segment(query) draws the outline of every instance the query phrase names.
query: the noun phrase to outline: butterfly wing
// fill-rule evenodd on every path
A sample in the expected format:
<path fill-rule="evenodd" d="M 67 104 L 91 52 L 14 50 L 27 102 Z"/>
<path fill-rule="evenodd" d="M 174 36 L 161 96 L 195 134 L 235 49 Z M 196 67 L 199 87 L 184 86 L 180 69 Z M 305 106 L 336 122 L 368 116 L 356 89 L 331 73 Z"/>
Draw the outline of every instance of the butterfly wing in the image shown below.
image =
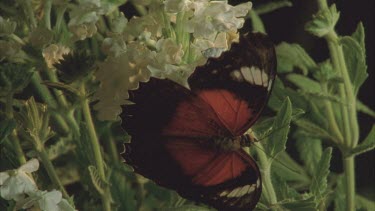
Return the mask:
<path fill-rule="evenodd" d="M 274 46 L 266 35 L 259 33 L 249 33 L 240 37 L 240 42 L 232 44 L 231 50 L 225 52 L 218 58 L 210 58 L 204 66 L 198 67 L 189 79 L 189 84 L 192 91 L 196 93 L 212 107 L 219 116 L 221 120 L 231 132 L 235 136 L 243 134 L 257 120 L 269 97 L 276 74 L 276 58 Z"/>
<path fill-rule="evenodd" d="M 134 104 L 125 106 L 124 111 L 121 116 L 123 120 L 123 126 L 132 138 L 130 143 L 125 144 L 125 161 L 133 167 L 135 171 L 165 187 L 173 189 L 183 196 L 196 201 L 204 202 L 221 209 L 239 205 L 249 208 L 258 200 L 260 192 L 259 171 L 255 163 L 248 155 L 241 151 L 224 152 L 221 150 L 209 148 L 206 144 L 210 141 L 210 137 L 223 136 L 231 136 L 231 134 L 221 122 L 213 109 L 202 99 L 185 88 L 171 81 L 152 78 L 148 83 L 141 83 L 140 88 L 130 92 L 130 99 Z M 244 203 L 248 200 L 252 203 Z"/>

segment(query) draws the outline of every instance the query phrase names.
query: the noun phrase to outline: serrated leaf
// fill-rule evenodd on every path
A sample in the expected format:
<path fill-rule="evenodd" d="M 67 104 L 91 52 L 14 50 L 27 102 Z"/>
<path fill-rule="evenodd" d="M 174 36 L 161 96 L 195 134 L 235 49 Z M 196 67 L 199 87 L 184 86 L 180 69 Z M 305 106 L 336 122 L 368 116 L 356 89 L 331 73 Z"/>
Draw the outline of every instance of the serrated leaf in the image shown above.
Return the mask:
<path fill-rule="evenodd" d="M 284 42 L 283 42 L 277 46 L 276 47 L 276 52 L 278 64 L 277 68 L 279 73 L 283 73 L 292 72 L 294 68 L 298 68 L 301 69 L 303 74 L 307 75 L 309 71 L 313 71 L 317 68 L 317 64 L 315 62 L 300 45 L 296 44 L 291 44 Z"/>
<path fill-rule="evenodd" d="M 281 177 L 276 174 L 273 174 L 272 177 L 272 181 L 276 194 L 278 201 L 289 200 L 297 198 L 299 195 L 299 193 L 294 189 L 289 186 Z"/>
<path fill-rule="evenodd" d="M 310 136 L 313 137 L 325 139 L 335 140 L 335 139 L 326 129 L 322 128 L 319 126 L 304 118 L 301 118 L 293 122 Z"/>
<path fill-rule="evenodd" d="M 351 37 L 347 36 L 344 37 L 340 39 L 340 43 L 341 43 L 343 48 L 345 59 L 346 64 L 351 81 L 353 85 L 355 95 L 356 94 L 357 94 L 359 89 L 364 82 L 368 76 L 367 72 L 367 68 L 364 51 L 363 49 L 357 41 Z"/>
<path fill-rule="evenodd" d="M 310 185 L 310 180 L 311 180 L 308 174 L 303 167 L 292 158 L 289 156 L 287 152 L 283 151 L 278 154 L 277 160 L 276 158 L 272 163 L 272 172 L 280 177 L 287 182 L 289 182 L 293 183 L 294 187 L 306 187 L 309 183 Z"/>
<path fill-rule="evenodd" d="M 116 205 L 118 209 L 116 210 L 137 210 L 137 205 L 136 200 L 137 202 L 136 193 L 136 189 L 131 187 L 131 181 L 129 181 L 130 177 L 124 177 L 126 176 L 121 173 L 116 171 L 112 174 L 111 174 L 110 180 L 111 178 L 111 184 L 115 184 L 110 186 L 110 188 L 113 198 L 114 202 Z"/>
<path fill-rule="evenodd" d="M 105 184 L 106 182 L 102 180 L 95 166 L 90 165 L 89 167 L 88 165 L 89 174 L 93 185 L 98 192 L 100 194 L 104 194 L 104 189 L 106 184 Z"/>
<path fill-rule="evenodd" d="M 357 100 L 356 105 L 357 110 L 374 118 L 375 118 L 375 111 L 370 108 L 366 105 L 364 104 L 359 100 Z"/>
<path fill-rule="evenodd" d="M 265 148 L 267 153 L 270 157 L 274 157 L 280 152 L 284 150 L 288 135 L 289 131 L 292 114 L 292 106 L 290 101 L 289 98 L 286 98 L 283 103 L 273 123 L 272 127 L 272 131 L 269 137 L 269 140 Z"/>
<path fill-rule="evenodd" d="M 290 202 L 280 203 L 285 209 L 295 211 L 316 211 L 316 204 L 314 199 L 312 198 L 314 197 L 311 197 L 307 199 L 303 199 Z"/>
<path fill-rule="evenodd" d="M 17 93 L 21 91 L 27 86 L 31 79 L 32 73 L 33 75 L 32 67 L 26 64 L 25 64 L 4 63 L 0 65 L 0 96 L 5 96 L 10 93 Z"/>
<path fill-rule="evenodd" d="M 358 42 L 361 47 L 361 50 L 362 48 L 364 54 L 366 54 L 365 41 L 365 32 L 364 27 L 362 22 L 360 22 L 357 26 L 356 31 L 350 36 Z"/>
<path fill-rule="evenodd" d="M 318 37 L 322 37 L 326 35 L 330 32 L 333 31 L 336 24 L 339 18 L 340 14 L 337 10 L 335 4 L 332 4 L 331 8 L 323 9 L 319 10 L 317 14 L 314 15 L 312 20 L 305 25 L 305 30 Z"/>
<path fill-rule="evenodd" d="M 260 15 L 272 12 L 281 8 L 286 7 L 291 7 L 293 5 L 291 1 L 285 0 L 280 0 L 278 1 L 274 1 L 263 4 L 259 6 L 254 9 L 257 14 Z"/>
<path fill-rule="evenodd" d="M 373 125 L 371 130 L 363 142 L 360 143 L 357 147 L 350 151 L 352 155 L 357 155 L 362 154 L 371 150 L 375 148 L 375 125 Z"/>
<path fill-rule="evenodd" d="M 297 74 L 295 74 L 291 73 L 293 74 L 288 74 L 286 78 L 287 78 L 287 80 L 291 82 L 299 88 L 306 91 L 310 92 L 314 92 L 321 93 L 321 88 L 319 83 L 303 75 Z"/>
<path fill-rule="evenodd" d="M 298 137 L 297 135 L 296 145 L 300 158 L 303 162 L 307 169 L 310 175 L 314 175 L 314 173 L 316 170 L 323 151 L 322 149 L 322 145 L 321 140 L 314 138 L 299 135 Z"/>
<path fill-rule="evenodd" d="M 10 119 L 4 118 L 4 119 L 0 121 L 0 145 L 7 137 L 7 136 L 11 134 L 14 128 L 16 128 L 16 121 L 14 119 Z"/>
<path fill-rule="evenodd" d="M 375 208 L 375 202 L 371 200 L 357 194 L 356 197 L 356 208 L 357 210 L 362 209 L 368 211 L 366 210 L 371 210 Z"/>
<path fill-rule="evenodd" d="M 75 148 L 75 145 L 66 139 L 61 138 L 61 139 L 52 145 L 47 148 L 47 154 L 49 159 L 52 160 L 56 159 L 58 157 L 71 151 Z"/>
<path fill-rule="evenodd" d="M 251 20 L 252 24 L 253 32 L 259 32 L 266 33 L 266 31 L 263 23 L 261 19 L 257 13 L 255 11 L 251 10 L 249 12 L 249 16 Z"/>
<path fill-rule="evenodd" d="M 301 93 L 289 88 L 285 88 L 282 81 L 278 78 L 277 77 L 274 83 L 274 88 L 271 96 L 268 102 L 268 106 L 273 110 L 275 111 L 279 111 L 284 99 L 287 97 L 289 97 L 293 105 L 293 109 L 297 109 L 295 108 L 301 109 L 305 111 L 309 109 L 309 103 Z"/>
<path fill-rule="evenodd" d="M 15 30 L 17 25 L 16 22 L 12 21 L 8 19 L 9 20 L 6 20 L 2 17 L 0 15 L 0 37 L 2 36 L 11 35 Z"/>
<path fill-rule="evenodd" d="M 317 166 L 316 167 L 315 172 L 313 176 L 312 181 L 310 188 L 311 193 L 317 198 L 322 198 L 326 192 L 327 188 L 327 178 L 330 171 L 329 172 L 330 162 L 332 153 L 332 149 L 333 148 L 329 147 L 324 150 L 324 151 Z"/>

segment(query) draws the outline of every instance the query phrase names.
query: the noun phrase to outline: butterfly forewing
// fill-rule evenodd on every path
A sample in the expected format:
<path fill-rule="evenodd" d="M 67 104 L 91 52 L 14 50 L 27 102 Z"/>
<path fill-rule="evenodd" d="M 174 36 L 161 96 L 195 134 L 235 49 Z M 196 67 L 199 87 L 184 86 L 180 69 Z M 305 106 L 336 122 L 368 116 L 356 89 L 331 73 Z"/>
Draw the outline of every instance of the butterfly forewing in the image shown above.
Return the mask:
<path fill-rule="evenodd" d="M 237 119 L 237 122 L 247 122 L 240 128 L 236 128 L 235 135 L 242 135 L 258 118 L 269 97 L 274 79 L 276 74 L 276 58 L 274 46 L 266 35 L 259 33 L 249 33 L 240 37 L 239 43 L 234 43 L 229 51 L 224 52 L 219 58 L 210 58 L 205 65 L 197 68 L 189 79 L 189 84 L 192 91 L 196 93 L 211 91 L 212 95 L 204 99 L 213 107 L 215 107 L 215 111 L 220 114 L 227 114 L 228 109 L 234 101 L 230 100 L 225 103 L 216 103 L 216 99 L 225 97 L 222 90 L 226 90 L 238 98 L 237 102 L 244 101 L 246 106 L 239 107 L 234 111 L 238 114 L 244 113 L 249 115 L 238 115 L 242 119 Z"/>

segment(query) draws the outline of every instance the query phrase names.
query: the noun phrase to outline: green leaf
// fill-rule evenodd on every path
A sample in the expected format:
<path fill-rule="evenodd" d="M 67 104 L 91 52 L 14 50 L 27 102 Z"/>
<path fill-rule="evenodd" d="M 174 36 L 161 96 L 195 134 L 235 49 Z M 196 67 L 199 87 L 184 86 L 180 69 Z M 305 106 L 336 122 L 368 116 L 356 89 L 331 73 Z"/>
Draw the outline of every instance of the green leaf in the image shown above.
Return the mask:
<path fill-rule="evenodd" d="M 313 71 L 313 70 L 317 69 L 317 65 L 315 62 L 306 52 L 300 45 L 296 44 L 291 44 L 284 42 L 283 42 L 277 46 L 276 47 L 276 53 L 278 62 L 278 66 L 277 68 L 279 73 L 283 73 L 292 72 L 294 68 L 298 68 L 301 69 L 303 74 L 307 75 L 309 71 Z"/>
<path fill-rule="evenodd" d="M 263 23 L 261 19 L 257 13 L 255 11 L 251 10 L 249 12 L 249 16 L 251 20 L 253 29 L 253 32 L 259 32 L 266 33 L 266 31 Z"/>
<path fill-rule="evenodd" d="M 0 121 L 0 145 L 7 137 L 7 136 L 11 134 L 14 128 L 16 128 L 16 121 L 13 119 L 9 119 L 5 118 L 1 120 Z"/>
<path fill-rule="evenodd" d="M 137 210 L 137 206 L 136 189 L 132 187 L 131 182 L 129 177 L 125 177 L 122 173 L 115 171 L 111 176 L 110 178 L 111 184 L 110 188 L 114 202 L 116 205 L 118 209 L 116 210 Z"/>
<path fill-rule="evenodd" d="M 290 200 L 291 199 L 297 198 L 299 195 L 299 193 L 294 189 L 288 186 L 288 185 L 281 177 L 276 174 L 273 174 L 272 177 L 272 181 L 277 197 L 278 201 L 282 201 L 288 199 Z"/>
<path fill-rule="evenodd" d="M 31 44 L 33 46 L 41 48 L 46 45 L 51 43 L 53 40 L 53 32 L 50 30 L 42 26 L 39 26 L 29 33 L 29 41 Z"/>
<path fill-rule="evenodd" d="M 314 176 L 313 174 L 313 179 L 310 188 L 311 193 L 315 196 L 315 197 L 320 198 L 324 197 L 324 194 L 326 194 L 327 188 L 327 179 L 329 172 L 330 162 L 332 154 L 332 149 L 333 148 L 329 147 L 324 150 L 324 151 L 317 166 L 316 167 Z"/>
<path fill-rule="evenodd" d="M 300 158 L 303 162 L 307 169 L 310 175 L 314 175 L 314 173 L 318 167 L 319 159 L 322 155 L 322 144 L 320 139 L 312 138 L 307 136 L 301 135 L 297 135 L 296 145 L 299 153 Z"/>
<path fill-rule="evenodd" d="M 363 142 L 362 142 L 355 148 L 351 150 L 351 154 L 353 155 L 357 155 L 362 154 L 371 150 L 375 148 L 375 125 L 373 125 L 371 130 Z"/>
<path fill-rule="evenodd" d="M 283 103 L 273 123 L 272 130 L 272 131 L 269 137 L 269 140 L 265 148 L 267 153 L 270 157 L 274 157 L 280 152 L 284 150 L 288 135 L 289 131 L 292 114 L 292 106 L 290 101 L 289 98 L 286 98 Z"/>
<path fill-rule="evenodd" d="M 366 105 L 364 104 L 359 100 L 357 100 L 356 105 L 357 110 L 374 118 L 375 118 L 375 111 L 370 108 Z"/>
<path fill-rule="evenodd" d="M 293 183 L 294 187 L 306 187 L 306 185 L 310 184 L 310 180 L 311 180 L 308 174 L 303 167 L 292 158 L 289 156 L 287 152 L 283 151 L 278 154 L 277 160 L 276 158 L 272 163 L 272 172 L 277 175 L 281 177 L 284 181 Z"/>
<path fill-rule="evenodd" d="M 315 201 L 313 197 L 309 197 L 311 198 L 297 200 L 290 202 L 279 203 L 286 209 L 282 209 L 284 210 L 301 211 L 316 211 L 316 205 Z"/>
<path fill-rule="evenodd" d="M 5 96 L 11 93 L 13 94 L 21 91 L 27 86 L 31 79 L 32 73 L 33 75 L 32 67 L 26 64 L 25 64 L 4 63 L 0 64 L 0 96 Z"/>
<path fill-rule="evenodd" d="M 299 74 L 295 74 L 291 73 L 293 74 L 288 74 L 286 78 L 287 78 L 287 80 L 291 82 L 299 88 L 306 91 L 310 92 L 314 92 L 321 93 L 321 88 L 319 83 L 303 75 Z"/>
<path fill-rule="evenodd" d="M 360 22 L 357 26 L 357 28 L 355 32 L 353 33 L 351 37 L 358 42 L 360 46 L 363 51 L 364 55 L 366 54 L 365 41 L 365 32 L 364 27 L 362 22 Z"/>
<path fill-rule="evenodd" d="M 312 20 L 305 25 L 305 30 L 318 37 L 322 37 L 326 35 L 330 32 L 333 31 L 336 24 L 339 18 L 340 14 L 337 10 L 335 4 L 332 4 L 331 8 L 323 9 L 319 10 L 317 14 L 314 15 Z"/>
<path fill-rule="evenodd" d="M 285 7 L 289 7 L 293 6 L 292 2 L 287 0 L 277 0 L 279 1 L 274 1 L 263 4 L 259 6 L 254 9 L 257 14 L 260 15 L 272 12 L 281 8 Z"/>
<path fill-rule="evenodd" d="M 344 37 L 340 39 L 340 43 L 342 44 L 345 58 L 346 65 L 348 69 L 348 72 L 352 82 L 355 94 L 357 94 L 359 89 L 364 82 L 368 76 L 367 71 L 367 66 L 366 64 L 364 50 L 356 40 L 351 37 L 347 36 Z"/>
<path fill-rule="evenodd" d="M 343 83 L 343 79 L 340 77 L 339 76 L 333 67 L 330 60 L 327 60 L 323 62 L 318 64 L 318 68 L 316 72 L 313 74 L 314 78 L 321 82 L 336 83 Z"/>
<path fill-rule="evenodd" d="M 100 194 L 104 194 L 104 189 L 106 184 L 107 186 L 107 182 L 102 179 L 101 178 L 95 166 L 90 165 L 89 167 L 88 165 L 89 174 L 93 185 L 98 192 Z"/>
<path fill-rule="evenodd" d="M 375 202 L 368 199 L 364 197 L 357 194 L 356 197 L 356 208 L 357 210 L 361 209 L 366 210 L 373 210 L 375 206 Z"/>
<path fill-rule="evenodd" d="M 6 21 L 4 18 L 0 16 L 0 37 L 10 35 L 15 31 L 17 25 L 16 22 L 12 21 L 8 19 Z"/>
<path fill-rule="evenodd" d="M 309 110 L 309 103 L 302 94 L 294 90 L 289 88 L 285 88 L 282 81 L 278 78 L 277 77 L 274 83 L 274 86 L 272 94 L 268 102 L 268 106 L 275 111 L 279 111 L 284 99 L 287 97 L 289 97 L 293 105 L 293 109 L 297 109 L 295 108 L 301 109 L 305 111 Z"/>
<path fill-rule="evenodd" d="M 335 139 L 327 130 L 304 118 L 301 118 L 293 122 L 306 133 L 306 135 L 317 138 L 326 139 L 335 140 Z"/>
<path fill-rule="evenodd" d="M 67 139 L 61 138 L 61 139 L 52 145 L 47 148 L 48 159 L 53 160 L 62 155 L 74 150 L 75 146 L 72 142 Z"/>

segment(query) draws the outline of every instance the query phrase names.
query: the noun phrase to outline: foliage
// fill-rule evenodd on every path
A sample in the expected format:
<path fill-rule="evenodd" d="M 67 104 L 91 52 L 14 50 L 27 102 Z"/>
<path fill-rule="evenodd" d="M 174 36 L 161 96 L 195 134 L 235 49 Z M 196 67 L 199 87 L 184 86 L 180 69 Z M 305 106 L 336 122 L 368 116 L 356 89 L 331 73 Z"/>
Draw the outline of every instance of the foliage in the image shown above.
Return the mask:
<path fill-rule="evenodd" d="M 69 1 L 62 0 L 26 1 L 19 0 L 0 2 L 0 210 L 38 209 L 43 210 L 213 210 L 208 207 L 183 199 L 174 192 L 163 188 L 133 172 L 121 159 L 122 144 L 131 138 L 120 127 L 118 116 L 121 112 L 121 105 L 128 103 L 128 90 L 134 89 L 151 77 L 168 78 L 186 86 L 186 80 L 196 67 L 206 62 L 207 57 L 227 50 L 238 37 L 238 31 L 247 19 L 252 22 L 253 31 L 265 32 L 266 28 L 262 21 L 262 15 L 284 7 L 292 7 L 292 2 L 285 0 L 277 0 L 253 6 L 248 2 L 233 7 L 225 1 L 191 0 L 154 0 L 132 1 L 121 0 Z M 263 191 L 257 210 L 325 210 L 332 207 L 337 211 L 358 209 L 371 210 L 375 202 L 358 195 L 355 190 L 354 158 L 375 148 L 375 125 L 364 140 L 359 140 L 359 129 L 356 112 L 362 112 L 374 118 L 375 112 L 357 99 L 358 93 L 367 76 L 364 26 L 360 23 L 351 36 L 338 36 L 334 30 L 340 14 L 335 5 L 328 6 L 325 0 L 318 0 L 319 9 L 306 26 L 306 30 L 313 35 L 326 40 L 331 56 L 322 62 L 315 61 L 303 47 L 296 43 L 282 42 L 275 47 L 278 60 L 278 77 L 275 81 L 268 107 L 276 115 L 264 116 L 251 129 L 260 142 L 251 147 L 262 173 Z M 335 150 L 341 152 L 344 168 L 343 172 L 335 173 L 330 171 L 330 160 L 336 157 Z M 136 9 L 136 15 L 128 19 L 135 11 L 120 9 L 125 4 Z M 290 146 L 298 152 L 298 157 L 289 152 Z"/>

